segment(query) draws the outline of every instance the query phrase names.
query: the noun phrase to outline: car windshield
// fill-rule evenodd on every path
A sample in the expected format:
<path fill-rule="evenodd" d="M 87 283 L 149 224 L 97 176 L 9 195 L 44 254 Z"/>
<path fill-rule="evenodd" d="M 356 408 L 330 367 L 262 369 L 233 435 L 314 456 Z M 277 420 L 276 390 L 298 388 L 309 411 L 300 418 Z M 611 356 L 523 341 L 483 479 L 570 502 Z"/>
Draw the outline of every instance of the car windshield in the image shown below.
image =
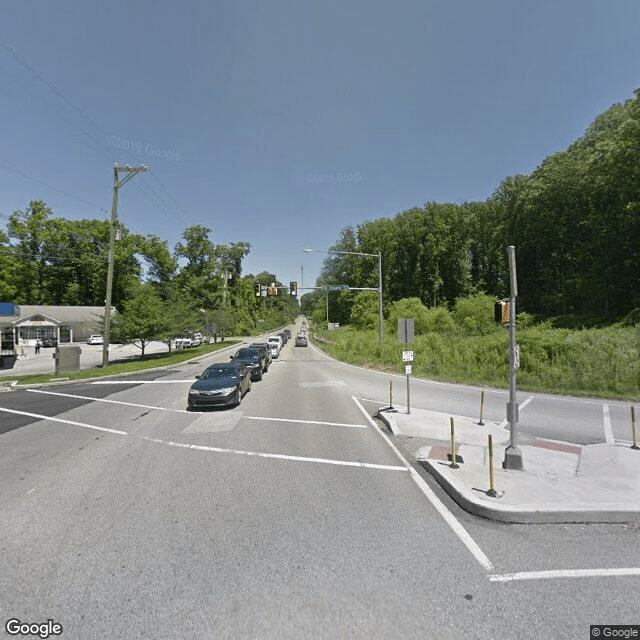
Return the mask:
<path fill-rule="evenodd" d="M 240 349 L 236 354 L 235 358 L 249 359 L 253 361 L 258 361 L 260 356 L 256 349 Z"/>
<path fill-rule="evenodd" d="M 236 379 L 238 378 L 238 374 L 236 368 L 224 367 L 210 367 L 202 374 L 201 379 L 217 379 L 221 378 Z"/>

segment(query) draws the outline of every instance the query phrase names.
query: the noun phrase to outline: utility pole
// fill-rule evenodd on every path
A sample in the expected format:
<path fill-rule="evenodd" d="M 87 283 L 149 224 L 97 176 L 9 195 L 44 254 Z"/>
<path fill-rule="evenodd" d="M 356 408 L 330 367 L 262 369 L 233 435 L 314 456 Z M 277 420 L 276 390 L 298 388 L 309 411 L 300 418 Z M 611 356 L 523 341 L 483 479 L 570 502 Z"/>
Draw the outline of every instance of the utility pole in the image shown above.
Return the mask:
<path fill-rule="evenodd" d="M 109 248 L 107 282 L 106 290 L 103 345 L 103 366 L 108 366 L 109 362 L 109 340 L 113 278 L 114 247 L 115 243 L 115 233 L 117 221 L 118 189 L 122 186 L 138 173 L 143 172 L 147 170 L 146 166 L 134 167 L 127 166 L 123 168 L 116 163 L 114 167 L 114 180 L 112 204 Z M 127 175 L 119 182 L 119 173 L 126 173 Z"/>

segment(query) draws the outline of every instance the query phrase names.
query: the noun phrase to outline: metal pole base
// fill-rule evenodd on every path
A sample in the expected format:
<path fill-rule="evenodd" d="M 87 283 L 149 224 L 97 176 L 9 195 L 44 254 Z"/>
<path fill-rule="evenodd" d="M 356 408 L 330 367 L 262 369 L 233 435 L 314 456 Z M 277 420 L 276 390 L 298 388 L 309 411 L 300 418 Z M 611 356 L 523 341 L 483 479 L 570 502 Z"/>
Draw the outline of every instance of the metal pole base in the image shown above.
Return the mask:
<path fill-rule="evenodd" d="M 505 451 L 505 456 L 502 465 L 503 469 L 519 470 L 523 470 L 523 466 L 522 453 L 517 447 L 513 446 L 508 446 Z"/>

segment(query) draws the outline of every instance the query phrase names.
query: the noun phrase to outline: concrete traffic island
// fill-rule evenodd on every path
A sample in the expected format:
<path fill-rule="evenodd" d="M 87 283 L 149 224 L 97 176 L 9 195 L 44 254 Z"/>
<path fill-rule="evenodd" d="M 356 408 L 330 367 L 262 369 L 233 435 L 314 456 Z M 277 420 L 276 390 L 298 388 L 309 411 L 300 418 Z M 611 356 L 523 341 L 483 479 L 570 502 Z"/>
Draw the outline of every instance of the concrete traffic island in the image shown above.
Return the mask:
<path fill-rule="evenodd" d="M 502 469 L 504 452 L 509 443 L 509 431 L 497 423 L 488 421 L 481 426 L 471 418 L 412 408 L 409 416 L 402 407 L 380 409 L 378 416 L 395 435 L 427 439 L 435 444 L 420 447 L 414 454 L 417 460 L 461 507 L 473 514 L 494 520 L 516 523 L 640 522 L 640 451 L 634 450 L 627 444 L 598 444 L 582 446 L 574 444 L 534 438 L 519 446 L 523 455 L 524 469 L 520 471 Z M 489 495 L 490 484 L 488 448 L 487 443 L 489 433 L 493 439 L 493 469 L 496 498 Z M 450 420 L 452 416 L 455 423 L 455 451 L 459 468 L 451 468 Z"/>

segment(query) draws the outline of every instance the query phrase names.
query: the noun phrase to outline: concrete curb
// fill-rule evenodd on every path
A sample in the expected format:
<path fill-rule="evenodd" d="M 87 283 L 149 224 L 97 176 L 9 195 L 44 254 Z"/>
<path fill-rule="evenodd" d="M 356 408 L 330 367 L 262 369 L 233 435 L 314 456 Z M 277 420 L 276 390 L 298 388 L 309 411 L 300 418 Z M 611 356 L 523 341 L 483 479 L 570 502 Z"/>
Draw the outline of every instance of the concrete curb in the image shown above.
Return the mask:
<path fill-rule="evenodd" d="M 133 372 L 109 374 L 87 378 L 73 379 L 64 379 L 60 378 L 56 380 L 18 385 L 18 380 L 0 381 L 0 391 L 4 390 L 8 391 L 10 390 L 25 389 L 46 386 L 54 386 L 64 384 L 89 382 L 117 377 L 135 376 L 141 373 L 152 371 L 160 371 L 173 368 L 187 364 L 195 364 L 205 359 L 233 348 L 238 348 L 244 342 L 239 342 L 218 350 L 205 354 L 177 363 L 144 369 Z"/>
<path fill-rule="evenodd" d="M 515 506 L 498 503 L 499 498 L 480 499 L 476 495 L 476 491 L 469 489 L 455 478 L 447 465 L 438 464 L 437 460 L 419 460 L 418 462 L 438 483 L 459 506 L 474 515 L 493 520 L 509 523 L 617 523 L 634 522 L 640 520 L 640 511 L 627 509 L 624 505 L 614 504 L 606 508 L 601 505 L 591 506 L 583 504 L 568 505 L 559 509 L 554 509 L 544 505 L 531 503 Z"/>
<path fill-rule="evenodd" d="M 551 508 L 543 504 L 527 503 L 516 505 L 500 503 L 498 498 L 480 498 L 478 494 L 486 492 L 481 490 L 470 489 L 457 479 L 447 464 L 434 459 L 414 461 L 421 465 L 459 506 L 471 514 L 488 519 L 508 523 L 623 523 L 640 521 L 640 510 L 630 509 L 624 505 L 613 503 L 609 505 L 568 504 L 560 508 Z M 379 411 L 377 417 L 394 433 L 391 422 L 386 417 L 384 411 Z"/>

